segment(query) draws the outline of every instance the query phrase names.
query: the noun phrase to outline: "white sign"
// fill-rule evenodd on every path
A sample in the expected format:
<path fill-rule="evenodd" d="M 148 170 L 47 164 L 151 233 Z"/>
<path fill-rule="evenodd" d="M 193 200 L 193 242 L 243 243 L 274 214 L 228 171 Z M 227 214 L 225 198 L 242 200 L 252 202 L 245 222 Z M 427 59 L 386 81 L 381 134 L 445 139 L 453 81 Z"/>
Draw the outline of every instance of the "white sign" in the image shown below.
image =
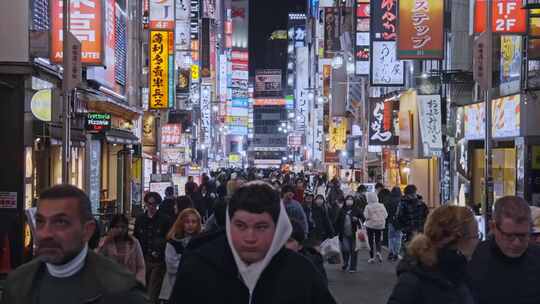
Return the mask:
<path fill-rule="evenodd" d="M 176 0 L 176 20 L 187 21 L 189 21 L 190 17 L 190 1 L 188 0 Z"/>
<path fill-rule="evenodd" d="M 176 23 L 175 40 L 176 49 L 179 50 L 190 50 L 191 48 L 190 37 L 190 25 L 189 21 L 177 21 Z"/>
<path fill-rule="evenodd" d="M 369 46 L 370 44 L 370 37 L 369 32 L 357 32 L 356 35 L 356 45 L 359 46 Z"/>
<path fill-rule="evenodd" d="M 211 144 L 211 85 L 203 84 L 201 87 L 201 132 L 204 137 L 204 141 L 203 141 L 205 145 L 210 146 Z"/>
<path fill-rule="evenodd" d="M 237 70 L 233 70 L 232 73 L 232 79 L 244 80 L 248 80 L 249 78 L 249 71 Z"/>
<path fill-rule="evenodd" d="M 441 99 L 440 95 L 418 95 L 417 98 L 422 142 L 431 150 L 442 150 L 443 146 L 442 141 L 442 130 L 441 121 L 442 117 L 441 106 Z"/>
<path fill-rule="evenodd" d="M 150 0 L 150 11 L 149 15 L 150 23 L 150 28 L 155 29 L 174 29 L 174 15 L 175 11 L 174 0 Z"/>
<path fill-rule="evenodd" d="M 308 96 L 309 90 L 300 90 L 300 94 L 297 100 L 296 111 L 296 126 L 295 131 L 302 133 L 306 132 L 309 122 L 308 117 L 309 119 L 309 101 Z"/>
<path fill-rule="evenodd" d="M 16 209 L 17 207 L 17 192 L 0 192 L 0 209 Z"/>
<path fill-rule="evenodd" d="M 228 83 L 227 70 L 228 64 L 227 57 L 225 54 L 221 54 L 220 56 L 219 54 L 219 95 L 221 100 L 226 100 L 227 98 L 227 87 Z"/>
<path fill-rule="evenodd" d="M 372 51 L 372 66 L 371 81 L 373 86 L 400 86 L 404 85 L 404 62 L 397 59 L 396 52 L 396 41 L 373 41 Z"/>

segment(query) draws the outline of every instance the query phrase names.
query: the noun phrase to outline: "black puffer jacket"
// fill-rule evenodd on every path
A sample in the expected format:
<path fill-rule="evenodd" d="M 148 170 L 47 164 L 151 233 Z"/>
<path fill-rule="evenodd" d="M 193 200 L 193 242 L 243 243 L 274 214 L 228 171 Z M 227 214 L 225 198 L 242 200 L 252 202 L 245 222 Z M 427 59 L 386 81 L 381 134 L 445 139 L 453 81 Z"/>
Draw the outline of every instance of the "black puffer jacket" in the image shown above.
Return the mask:
<path fill-rule="evenodd" d="M 475 302 L 465 277 L 461 278 L 457 280 L 448 278 L 451 277 L 438 269 L 430 269 L 422 265 L 414 258 L 408 257 L 401 261 L 397 269 L 398 277 L 398 281 L 389 299 L 387 304 L 474 304 Z M 462 273 L 465 274 L 465 268 Z"/>
<path fill-rule="evenodd" d="M 394 224 L 398 230 L 402 230 L 407 233 L 416 232 L 423 232 L 423 228 L 429 212 L 427 205 L 422 201 L 415 197 L 405 196 L 403 200 L 399 204 L 396 216 L 396 220 Z"/>

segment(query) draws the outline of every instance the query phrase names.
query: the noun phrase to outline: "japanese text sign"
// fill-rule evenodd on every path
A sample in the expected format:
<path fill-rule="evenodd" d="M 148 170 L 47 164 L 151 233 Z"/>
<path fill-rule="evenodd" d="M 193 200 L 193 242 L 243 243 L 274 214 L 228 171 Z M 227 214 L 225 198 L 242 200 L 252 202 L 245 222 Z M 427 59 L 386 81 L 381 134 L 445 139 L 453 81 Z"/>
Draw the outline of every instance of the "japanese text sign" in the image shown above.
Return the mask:
<path fill-rule="evenodd" d="M 356 75 L 369 75 L 370 49 L 370 35 L 369 31 L 370 13 L 370 4 L 368 0 L 356 0 L 356 32 L 355 55 L 355 69 Z"/>
<path fill-rule="evenodd" d="M 335 117 L 331 119 L 330 124 L 329 131 L 330 141 L 328 149 L 329 152 L 334 152 L 338 150 L 345 150 L 346 146 L 348 121 L 346 117 Z"/>
<path fill-rule="evenodd" d="M 169 107 L 169 103 L 173 101 L 172 94 L 173 96 L 172 82 L 174 82 L 173 77 L 173 69 L 174 67 L 172 55 L 173 41 L 173 33 L 165 31 L 151 31 L 150 34 L 150 51 L 149 49 L 150 58 L 149 105 L 150 109 L 164 109 Z"/>
<path fill-rule="evenodd" d="M 167 124 L 163 126 L 162 127 L 161 137 L 162 139 L 161 141 L 162 145 L 171 145 L 180 144 L 181 140 L 181 125 L 179 124 Z"/>
<path fill-rule="evenodd" d="M 431 150 L 440 150 L 443 148 L 442 139 L 442 127 L 441 122 L 442 116 L 441 103 L 441 99 L 440 95 L 418 95 L 417 99 L 419 116 L 420 128 L 423 143 Z"/>
<path fill-rule="evenodd" d="M 444 31 L 443 27 L 444 21 L 444 1 L 438 0 L 416 0 L 412 1 L 400 1 L 399 10 L 398 45 L 398 49 L 397 53 L 399 59 L 443 59 L 444 41 Z"/>
<path fill-rule="evenodd" d="M 398 120 L 399 111 L 397 102 L 393 101 L 386 101 L 381 98 L 373 98 L 370 103 L 369 114 L 369 145 L 375 146 L 388 145 L 398 145 L 399 141 L 399 136 L 397 136 L 397 132 L 399 132 Z"/>
<path fill-rule="evenodd" d="M 387 41 L 395 41 L 397 37 L 397 10 L 398 0 L 371 0 L 371 28 L 372 40 Z"/>
<path fill-rule="evenodd" d="M 72 0 L 70 7 L 70 32 L 82 43 L 82 51 L 81 60 L 83 64 L 90 65 L 99 65 L 103 64 L 103 21 L 103 1 L 93 0 Z M 50 0 L 51 24 L 51 54 L 50 58 L 51 62 L 58 64 L 63 62 L 63 33 L 62 0 Z"/>
<path fill-rule="evenodd" d="M 403 61 L 397 59 L 396 52 L 396 46 L 397 42 L 393 41 L 373 41 L 372 44 L 371 75 L 370 79 L 373 86 L 404 86 L 404 77 L 405 73 Z"/>
<path fill-rule="evenodd" d="M 174 0 L 150 0 L 150 29 L 162 29 L 173 30 L 175 26 L 175 21 L 174 17 L 175 9 Z"/>
<path fill-rule="evenodd" d="M 492 0 L 492 31 L 495 33 L 518 34 L 527 32 L 527 11 L 522 8 L 522 0 Z M 486 0 L 476 0 L 474 29 L 475 33 L 485 32 L 487 20 L 486 14 L 487 12 L 486 7 L 487 3 Z"/>

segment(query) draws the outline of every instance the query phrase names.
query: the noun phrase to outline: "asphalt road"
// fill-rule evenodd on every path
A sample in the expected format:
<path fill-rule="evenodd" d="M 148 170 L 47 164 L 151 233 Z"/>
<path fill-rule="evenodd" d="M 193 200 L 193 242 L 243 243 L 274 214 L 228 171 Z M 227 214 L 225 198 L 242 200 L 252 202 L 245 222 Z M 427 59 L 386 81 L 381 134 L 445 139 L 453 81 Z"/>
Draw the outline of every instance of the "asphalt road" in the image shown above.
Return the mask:
<path fill-rule="evenodd" d="M 393 288 L 396 281 L 396 276 L 395 272 L 396 262 L 389 262 L 385 260 L 382 264 L 368 264 L 367 262 L 369 255 L 367 251 L 360 251 L 358 258 L 358 272 L 352 274 L 347 272 L 343 272 L 340 265 L 327 265 L 327 273 L 329 281 L 329 287 L 338 303 L 341 304 L 386 304 L 389 296 Z"/>

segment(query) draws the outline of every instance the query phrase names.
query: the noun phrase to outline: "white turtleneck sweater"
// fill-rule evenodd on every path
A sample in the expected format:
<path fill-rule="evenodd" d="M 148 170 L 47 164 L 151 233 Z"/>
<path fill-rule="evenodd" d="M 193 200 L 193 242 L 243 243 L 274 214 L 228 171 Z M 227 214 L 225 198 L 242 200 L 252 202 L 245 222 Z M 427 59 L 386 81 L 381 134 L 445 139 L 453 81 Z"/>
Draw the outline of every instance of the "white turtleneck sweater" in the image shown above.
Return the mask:
<path fill-rule="evenodd" d="M 55 265 L 48 263 L 45 264 L 50 275 L 56 278 L 67 278 L 72 276 L 79 272 L 84 266 L 85 262 L 88 252 L 88 245 L 86 244 L 79 254 L 74 258 L 70 261 L 65 264 L 61 265 Z"/>

